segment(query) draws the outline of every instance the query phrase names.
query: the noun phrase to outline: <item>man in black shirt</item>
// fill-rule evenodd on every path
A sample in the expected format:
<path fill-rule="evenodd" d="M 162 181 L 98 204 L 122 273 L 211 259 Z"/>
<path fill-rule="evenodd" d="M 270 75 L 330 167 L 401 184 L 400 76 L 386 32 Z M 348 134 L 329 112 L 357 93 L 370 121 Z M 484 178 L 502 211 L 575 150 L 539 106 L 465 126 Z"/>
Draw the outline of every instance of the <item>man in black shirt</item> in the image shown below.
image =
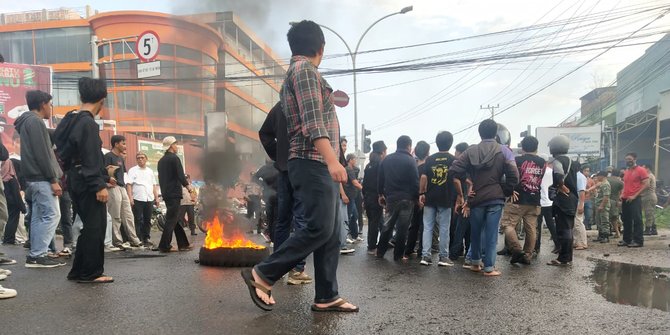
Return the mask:
<path fill-rule="evenodd" d="M 540 203 L 541 194 L 540 190 L 545 168 L 545 160 L 537 156 L 538 140 L 532 136 L 528 136 L 523 139 L 521 143 L 523 154 L 515 158 L 519 173 L 520 182 L 516 185 L 510 202 L 505 205 L 501 221 L 507 244 L 512 253 L 511 264 L 517 263 L 530 264 L 536 241 L 536 231 L 537 219 L 541 212 Z M 523 226 L 525 233 L 525 239 L 523 252 L 517 237 L 516 228 L 519 221 L 523 221 Z"/>
<path fill-rule="evenodd" d="M 362 194 L 363 194 L 365 210 L 368 218 L 368 254 L 376 254 L 377 242 L 382 226 L 383 208 L 379 205 L 378 198 L 378 175 L 379 167 L 386 155 L 387 147 L 383 141 L 378 141 L 372 144 L 373 150 L 369 157 L 369 162 L 364 171 L 364 176 Z"/>
<path fill-rule="evenodd" d="M 191 193 L 192 187 L 186 179 L 181 161 L 176 154 L 178 150 L 177 145 L 177 141 L 174 136 L 169 136 L 163 139 L 163 146 L 165 153 L 158 163 L 157 168 L 159 176 L 159 183 L 162 196 L 167 208 L 166 217 L 166 223 L 158 247 L 152 250 L 168 253 L 172 247 L 171 245 L 173 230 L 176 237 L 179 251 L 188 251 L 192 249 L 192 245 L 189 242 L 182 226 L 177 224 L 182 196 L 182 185 Z"/>
<path fill-rule="evenodd" d="M 453 201 L 452 181 L 453 177 L 449 175 L 449 170 L 455 159 L 453 155 L 448 152 L 453 142 L 453 136 L 450 132 L 442 131 L 436 136 L 436 142 L 439 151 L 428 158 L 421 171 L 419 203 L 424 206 L 423 211 L 423 245 L 421 265 L 432 265 L 432 257 L 431 252 L 433 231 L 436 223 L 439 223 L 439 259 L 438 266 L 453 266 L 453 262 L 449 258 L 449 239 L 451 216 Z"/>
<path fill-rule="evenodd" d="M 347 173 L 347 182 L 344 186 L 344 190 L 346 195 L 349 200 L 347 204 L 347 215 L 350 238 L 355 241 L 363 241 L 359 236 L 358 217 L 358 210 L 355 201 L 362 186 L 358 180 L 358 174 L 359 170 L 356 168 L 357 162 L 356 154 L 353 153 L 346 156 L 347 165 L 345 169 Z"/>
<path fill-rule="evenodd" d="M 111 137 L 111 151 L 104 155 L 104 163 L 108 173 L 109 179 L 108 186 L 109 200 L 107 204 L 107 208 L 112 220 L 112 238 L 114 246 L 123 249 L 131 247 L 136 248 L 143 247 L 137 236 L 130 201 L 125 186 L 124 174 L 126 173 L 125 163 L 122 156 L 126 151 L 126 140 L 124 136 L 120 135 L 115 135 Z M 121 231 L 122 224 L 130 243 L 124 243 Z"/>
<path fill-rule="evenodd" d="M 403 257 L 408 229 L 415 203 L 418 199 L 419 181 L 417 167 L 414 159 L 411 154 L 412 139 L 403 135 L 397 139 L 397 151 L 384 159 L 379 170 L 379 201 L 381 205 L 386 207 L 387 216 L 377 249 L 377 258 L 383 258 L 394 230 L 397 227 L 394 252 L 394 260 L 398 261 Z"/>
<path fill-rule="evenodd" d="M 80 97 L 82 104 L 79 111 L 69 112 L 58 126 L 54 135 L 59 156 L 63 161 L 68 178 L 68 189 L 71 195 L 75 212 L 82 220 L 83 228 L 78 238 L 72 268 L 68 275 L 68 279 L 86 283 L 106 283 L 114 281 L 112 277 L 104 276 L 104 242 L 106 230 L 106 203 L 108 199 L 108 193 L 105 180 L 105 171 L 101 149 L 102 143 L 99 134 L 99 127 L 93 118 L 99 114 L 107 94 L 105 82 L 101 80 L 84 77 L 79 79 L 78 85 Z"/>

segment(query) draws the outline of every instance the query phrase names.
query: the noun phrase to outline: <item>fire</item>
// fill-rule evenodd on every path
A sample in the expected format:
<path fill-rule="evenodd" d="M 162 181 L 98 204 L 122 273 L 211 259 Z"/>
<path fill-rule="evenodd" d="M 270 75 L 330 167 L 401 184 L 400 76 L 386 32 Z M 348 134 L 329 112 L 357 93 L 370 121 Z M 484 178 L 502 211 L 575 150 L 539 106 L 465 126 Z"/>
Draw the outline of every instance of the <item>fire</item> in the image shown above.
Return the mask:
<path fill-rule="evenodd" d="M 218 212 L 212 220 L 206 223 L 207 232 L 204 244 L 204 248 L 208 249 L 225 248 L 242 248 L 261 249 L 265 249 L 265 246 L 259 245 L 245 238 L 243 234 L 236 230 L 233 234 L 232 238 L 225 238 L 223 230 L 224 225 L 220 222 Z"/>

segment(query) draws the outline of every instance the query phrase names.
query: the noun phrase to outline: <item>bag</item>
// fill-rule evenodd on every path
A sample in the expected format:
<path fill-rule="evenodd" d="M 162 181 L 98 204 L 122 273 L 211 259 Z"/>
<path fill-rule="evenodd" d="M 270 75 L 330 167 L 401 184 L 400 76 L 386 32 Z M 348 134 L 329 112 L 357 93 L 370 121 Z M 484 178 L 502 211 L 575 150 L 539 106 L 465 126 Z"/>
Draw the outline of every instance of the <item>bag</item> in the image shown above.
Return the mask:
<path fill-rule="evenodd" d="M 63 172 L 67 172 L 73 167 L 74 159 L 76 156 L 77 149 L 69 140 L 72 130 L 82 114 L 74 109 L 66 114 L 64 118 L 60 121 L 55 130 L 53 138 L 57 156 L 62 163 L 62 168 Z"/>
<path fill-rule="evenodd" d="M 552 184 L 548 189 L 548 194 L 549 200 L 553 201 L 556 199 L 558 192 L 558 188 L 554 185 Z M 571 172 L 571 167 L 572 161 L 573 160 L 569 159 L 569 165 L 567 171 L 564 171 L 564 173 L 562 181 L 564 182 L 567 176 L 567 174 Z"/>

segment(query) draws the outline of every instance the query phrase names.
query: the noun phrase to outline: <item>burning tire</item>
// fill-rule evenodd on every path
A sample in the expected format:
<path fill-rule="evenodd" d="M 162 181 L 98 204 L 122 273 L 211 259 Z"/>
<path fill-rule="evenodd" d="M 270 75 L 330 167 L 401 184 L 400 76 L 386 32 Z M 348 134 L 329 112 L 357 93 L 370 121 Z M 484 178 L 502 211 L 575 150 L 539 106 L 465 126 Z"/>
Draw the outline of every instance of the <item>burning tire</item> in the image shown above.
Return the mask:
<path fill-rule="evenodd" d="M 268 248 L 223 248 L 207 249 L 203 247 L 200 249 L 199 258 L 199 264 L 208 266 L 231 267 L 250 267 L 255 265 L 270 255 Z"/>

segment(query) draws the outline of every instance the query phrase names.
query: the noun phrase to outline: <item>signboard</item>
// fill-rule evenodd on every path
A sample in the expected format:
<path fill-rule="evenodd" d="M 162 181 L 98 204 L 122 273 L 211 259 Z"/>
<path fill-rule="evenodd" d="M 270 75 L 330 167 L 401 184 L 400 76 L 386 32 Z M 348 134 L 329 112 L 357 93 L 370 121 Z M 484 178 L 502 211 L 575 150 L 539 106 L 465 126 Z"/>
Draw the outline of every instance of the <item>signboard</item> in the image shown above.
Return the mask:
<path fill-rule="evenodd" d="M 595 156 L 599 156 L 601 152 L 601 128 L 600 124 L 595 126 L 585 127 L 540 127 L 536 128 L 536 136 L 539 142 L 538 151 L 540 153 L 550 154 L 548 144 L 551 139 L 552 138 L 559 135 L 566 135 L 570 140 L 570 144 L 569 155 Z"/>
<path fill-rule="evenodd" d="M 153 61 L 155 62 L 141 63 L 137 63 L 137 78 L 139 79 L 160 76 L 161 72 L 161 61 Z"/>
<path fill-rule="evenodd" d="M 153 61 L 157 56 L 159 52 L 160 44 L 160 40 L 158 34 L 153 31 L 145 31 L 139 35 L 136 44 L 136 54 L 142 61 L 147 62 Z"/>
<path fill-rule="evenodd" d="M 152 169 L 158 181 L 158 176 L 157 165 L 158 161 L 162 158 L 165 152 L 161 142 L 157 142 L 141 140 L 138 140 L 138 152 L 144 152 L 147 156 L 147 166 Z M 178 151 L 176 155 L 180 158 L 184 171 L 186 170 L 185 163 L 184 149 L 183 145 L 178 145 Z"/>
<path fill-rule="evenodd" d="M 348 105 L 350 98 L 345 92 L 338 90 L 334 92 L 333 93 L 333 102 L 336 106 L 341 107 L 345 107 Z"/>
<path fill-rule="evenodd" d="M 0 63 L 0 132 L 5 146 L 11 146 L 14 129 L 13 125 L 15 119 L 28 110 L 25 98 L 26 92 L 30 90 L 40 90 L 51 93 L 52 85 L 52 70 L 50 67 L 5 63 Z"/>

